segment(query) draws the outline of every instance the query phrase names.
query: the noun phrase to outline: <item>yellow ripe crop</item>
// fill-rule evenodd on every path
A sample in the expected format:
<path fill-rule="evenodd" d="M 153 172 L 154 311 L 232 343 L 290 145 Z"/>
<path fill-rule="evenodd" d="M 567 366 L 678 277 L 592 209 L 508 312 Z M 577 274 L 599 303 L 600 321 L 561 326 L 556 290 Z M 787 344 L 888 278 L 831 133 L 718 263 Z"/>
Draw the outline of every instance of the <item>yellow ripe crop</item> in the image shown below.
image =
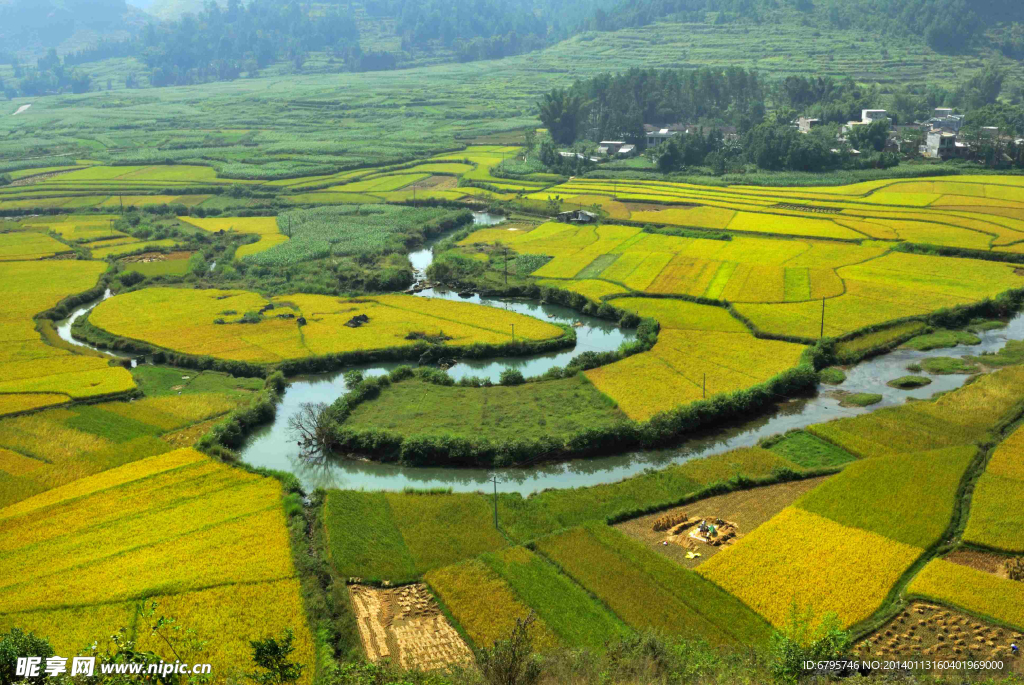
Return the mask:
<path fill-rule="evenodd" d="M 483 562 L 476 558 L 466 562 L 428 572 L 425 576 L 426 581 L 441 599 L 478 648 L 489 648 L 495 641 L 505 638 L 515 624 L 516 619 L 525 619 L 530 613 L 530 608 L 521 602 L 507 582 Z M 558 638 L 541 619 L 536 619 L 531 632 L 535 648 L 541 652 L 551 651 L 560 645 Z"/>
<path fill-rule="evenodd" d="M 965 542 L 1017 553 L 1024 552 L 1024 514 L 1020 505 L 1024 498 L 1024 479 L 1007 477 L 990 472 L 984 472 L 976 485 L 972 498 L 970 517 L 964 535 Z"/>
<path fill-rule="evenodd" d="M 634 211 L 631 219 L 635 221 L 658 223 L 708 229 L 725 229 L 736 214 L 733 210 L 723 209 L 715 207 L 688 207 L 686 208 L 673 208 L 654 211 Z"/>
<path fill-rule="evenodd" d="M 218 679 L 239 679 L 253 668 L 250 641 L 272 635 L 278 636 L 286 628 L 291 628 L 295 635 L 293 661 L 310 665 L 315 659 L 313 641 L 305 622 L 298 579 L 286 579 L 250 585 L 229 585 L 189 593 L 148 597 L 145 603 L 155 602 L 157 606 L 152 621 L 162 616 L 176 619 L 177 625 L 194 631 L 199 639 L 208 641 L 206 650 L 186 656 L 192 663 L 210 663 Z M 73 656 L 96 641 L 103 647 L 108 636 L 136 622 L 137 601 L 45 611 L 36 611 L 0 617 L 0 631 L 18 627 L 48 639 L 58 654 Z M 166 652 L 166 643 L 148 631 L 139 630 L 138 649 L 153 651 L 172 663 L 176 655 Z M 307 685 L 312 679 L 311 669 L 306 669 L 297 683 Z M 230 611 L 212 610 L 218 607 L 230 607 Z"/>
<path fill-rule="evenodd" d="M 257 476 L 205 459 L 114 485 L 112 489 L 102 489 L 76 497 L 61 500 L 5 520 L 4 530 L 0 537 L 0 553 L 31 545 L 39 545 L 66 536 L 75 536 L 95 526 L 104 526 L 148 510 L 155 511 L 177 505 L 184 499 L 211 501 L 211 497 L 262 479 Z M 59 520 L 63 527 L 57 528 L 50 523 Z M 111 492 L 116 492 L 118 497 L 110 498 Z"/>
<path fill-rule="evenodd" d="M 860 353 L 871 350 L 898 339 L 911 337 L 911 334 L 923 331 L 927 324 L 920 321 L 913 321 L 886 328 L 842 342 L 837 344 L 837 351 L 842 355 L 856 356 Z"/>
<path fill-rule="evenodd" d="M 65 403 L 70 400 L 69 396 L 55 393 L 18 393 L 16 394 L 0 394 L 0 416 L 16 413 L 33 409 Z"/>
<path fill-rule="evenodd" d="M 587 371 L 586 376 L 599 390 L 614 400 L 629 417 L 636 420 L 645 420 L 662 411 L 720 393 L 735 391 L 764 381 L 797 364 L 803 349 L 800 345 L 755 338 L 748 333 L 666 329 L 661 332 L 658 342 L 650 352 L 642 353 L 612 364 Z"/>
<path fill-rule="evenodd" d="M 92 249 L 91 254 L 94 259 L 103 259 L 113 256 L 117 256 L 144 249 L 164 247 L 173 247 L 177 242 L 173 239 L 164 239 L 160 240 L 147 241 L 110 247 L 103 247 Z"/>
<path fill-rule="evenodd" d="M 626 293 L 626 289 L 603 280 L 589 280 L 575 281 L 543 280 L 537 283 L 542 287 L 553 287 L 576 292 L 583 295 L 593 302 L 601 302 L 607 295 Z"/>
<path fill-rule="evenodd" d="M 695 296 L 703 295 L 719 270 L 721 262 L 697 259 L 682 255 L 677 255 L 660 273 L 654 281 L 646 290 L 654 293 L 677 294 L 685 294 Z"/>
<path fill-rule="evenodd" d="M 637 420 L 646 420 L 658 413 L 701 398 L 701 388 L 677 373 L 652 352 L 634 355 L 618 362 L 586 371 L 585 376 L 596 388 L 616 402 L 620 409 L 631 418 Z"/>
<path fill-rule="evenodd" d="M 1018 429 L 1001 443 L 991 457 L 985 471 L 976 485 L 972 499 L 971 512 L 964 538 L 968 542 L 1015 552 L 1024 552 L 1024 511 L 1020 506 L 1024 493 L 1024 430 Z"/>
<path fill-rule="evenodd" d="M 213 496 L 195 498 L 183 493 L 178 501 L 167 507 L 156 509 L 145 503 L 133 510 L 125 510 L 120 518 L 99 526 L 90 527 L 88 534 L 63 536 L 49 541 L 44 545 L 34 545 L 31 538 L 20 539 L 22 548 L 0 561 L 5 572 L 0 581 L 0 588 L 10 586 L 122 554 L 129 548 L 154 545 L 173 540 L 177 544 L 182 538 L 190 537 L 207 528 L 264 511 L 279 508 L 280 485 L 270 479 L 262 479 L 218 492 Z M 89 507 L 78 506 L 49 518 L 50 523 L 63 528 L 68 516 L 89 516 Z M 103 508 L 100 494 L 88 499 L 84 504 L 97 504 Z"/>
<path fill-rule="evenodd" d="M 0 599 L 0 613 L 64 606 L 73 603 L 87 604 L 125 600 L 156 588 L 166 588 L 181 592 L 223 584 L 277 580 L 294 576 L 283 513 L 279 508 L 242 517 L 177 539 L 174 544 L 174 554 L 169 555 L 159 546 L 132 549 L 118 555 L 77 567 L 74 573 L 54 573 L 8 587 Z M 200 566 L 192 561 L 200 557 L 205 561 Z"/>
<path fill-rule="evenodd" d="M 104 209 L 120 207 L 122 204 L 126 207 L 134 206 L 139 207 L 151 204 L 169 204 L 177 201 L 177 196 L 173 195 L 138 195 L 134 196 L 122 195 L 110 197 L 98 205 Z"/>
<path fill-rule="evenodd" d="M 932 560 L 913 580 L 908 587 L 909 593 L 956 606 L 1019 627 L 1024 625 L 1024 583 L 1003 578 L 996 575 L 941 559 Z"/>
<path fill-rule="evenodd" d="M 795 216 L 789 216 L 770 214 L 739 212 L 730 222 L 727 226 L 728 230 L 761 233 L 771 233 L 787 235 L 834 238 L 856 239 L 861 237 L 848 228 L 838 225 L 830 219 L 812 219 Z"/>
<path fill-rule="evenodd" d="M 939 257 L 901 253 L 893 253 L 865 263 L 842 268 L 839 273 L 845 279 L 864 280 L 899 288 L 912 288 L 931 293 L 940 293 L 961 298 L 965 301 L 972 301 L 995 295 L 1007 289 L 1021 287 L 1024 283 L 1024 276 L 1018 275 L 1011 265 L 971 259 L 950 259 Z"/>
<path fill-rule="evenodd" d="M 276 298 L 278 309 L 270 311 L 260 324 L 214 323 L 218 319 L 237 321 L 242 313 L 260 310 L 268 301 L 252 292 L 153 288 L 114 297 L 100 304 L 90 317 L 92 323 L 112 333 L 192 354 L 264 363 L 357 350 L 382 349 L 416 344 L 408 338 L 410 333 L 445 334 L 453 345 L 468 345 L 477 342 L 500 343 L 512 340 L 514 324 L 516 340 L 539 340 L 560 337 L 563 329 L 531 317 L 489 307 L 453 301 L 394 295 L 348 300 L 316 295 L 295 295 Z M 277 310 L 304 317 L 308 324 L 300 328 L 295 319 L 275 318 Z M 343 324 L 362 313 L 371 320 L 357 329 Z"/>
<path fill-rule="evenodd" d="M 46 465 L 42 460 L 30 458 L 16 452 L 0 447 L 0 471 L 15 476 L 22 476 L 32 472 Z"/>
<path fill-rule="evenodd" d="M 0 261 L 25 260 L 34 260 L 71 250 L 68 246 L 42 233 L 27 231 L 22 232 L 0 233 Z"/>
<path fill-rule="evenodd" d="M 977 381 L 930 402 L 921 402 L 883 409 L 861 416 L 836 420 L 812 426 L 808 430 L 860 457 L 895 456 L 902 453 L 917 452 L 974 443 L 994 427 L 1019 399 L 1019 384 L 1024 382 L 1024 367 L 1010 367 L 981 377 Z"/>
<path fill-rule="evenodd" d="M 745 333 L 747 329 L 724 308 L 697 304 L 683 300 L 664 298 L 629 297 L 612 299 L 612 304 L 620 309 L 635 313 L 644 318 L 653 318 L 659 321 L 663 329 L 714 331 Z"/>
<path fill-rule="evenodd" d="M 260 240 L 256 243 L 244 245 L 236 250 L 235 259 L 262 252 L 287 241 L 288 237 L 280 233 L 276 217 L 216 218 L 199 218 L 183 217 L 182 220 L 210 232 L 224 231 L 229 232 L 233 231 L 245 234 L 253 234 L 261 236 Z"/>
<path fill-rule="evenodd" d="M 849 626 L 869 616 L 880 606 L 891 588 L 920 555 L 923 550 L 889 540 L 877 534 L 841 525 L 823 517 L 791 507 L 748 534 L 732 547 L 712 557 L 698 568 L 699 573 L 739 598 L 777 627 L 785 626 L 794 602 L 801 608 L 811 607 L 818 618 L 828 612 L 836 612 L 844 626 Z"/>
<path fill-rule="evenodd" d="M 52 506 L 66 500 L 84 496 L 167 471 L 173 470 L 196 462 L 205 461 L 207 457 L 189 448 L 185 448 L 141 460 L 88 477 L 76 481 L 67 485 L 53 489 L 0 510 L 0 520 L 26 514 L 41 508 Z"/>
<path fill-rule="evenodd" d="M 214 393 L 196 393 L 187 395 L 143 398 L 130 403 L 114 402 L 98 405 L 104 410 L 169 431 L 175 430 L 191 424 L 224 414 L 236 408 L 238 403 L 228 396 Z"/>
<path fill-rule="evenodd" d="M 25 416 L 12 417 L 0 420 L 0 445 L 53 462 L 61 463 L 73 460 L 79 454 L 100 449 L 111 445 L 108 441 L 98 436 L 63 426 L 55 421 L 51 422 L 40 418 L 41 415 L 34 414 Z"/>

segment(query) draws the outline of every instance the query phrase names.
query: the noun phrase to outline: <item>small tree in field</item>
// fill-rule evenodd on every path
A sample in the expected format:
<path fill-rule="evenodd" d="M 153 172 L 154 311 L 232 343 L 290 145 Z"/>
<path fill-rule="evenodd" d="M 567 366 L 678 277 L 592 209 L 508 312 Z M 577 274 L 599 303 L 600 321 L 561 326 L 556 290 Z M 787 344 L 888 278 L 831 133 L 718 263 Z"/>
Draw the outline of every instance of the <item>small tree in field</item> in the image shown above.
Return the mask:
<path fill-rule="evenodd" d="M 532 656 L 532 639 L 528 631 L 537 618 L 532 611 L 526 619 L 518 618 L 508 637 L 495 641 L 491 648 L 482 649 L 478 655 L 478 662 L 485 681 L 490 685 L 532 685 L 538 682 L 541 674 L 540 666 Z"/>
<path fill-rule="evenodd" d="M 272 636 L 250 642 L 254 663 L 264 671 L 249 673 L 250 678 L 261 685 L 281 685 L 297 681 L 301 676 L 304 666 L 290 660 L 295 648 L 293 644 L 295 633 L 289 628 L 284 631 L 279 639 Z"/>
<path fill-rule="evenodd" d="M 843 630 L 838 615 L 832 612 L 825 614 L 816 627 L 812 627 L 813 621 L 813 608 L 809 606 L 802 613 L 795 602 L 791 606 L 789 618 L 784 629 L 773 634 L 770 647 L 770 668 L 774 676 L 781 682 L 795 683 L 804 675 L 803 664 L 808 661 L 825 661 L 842 659 L 851 645 L 851 637 L 849 632 Z"/>

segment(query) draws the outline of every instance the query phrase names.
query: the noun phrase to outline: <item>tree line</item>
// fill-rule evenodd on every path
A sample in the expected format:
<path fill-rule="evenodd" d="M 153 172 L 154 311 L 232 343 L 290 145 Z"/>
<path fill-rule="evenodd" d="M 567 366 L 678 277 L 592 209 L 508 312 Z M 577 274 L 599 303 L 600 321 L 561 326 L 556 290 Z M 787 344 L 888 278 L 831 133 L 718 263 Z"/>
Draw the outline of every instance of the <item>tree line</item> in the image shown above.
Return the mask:
<path fill-rule="evenodd" d="M 1003 132 L 1024 134 L 1024 107 L 996 104 L 1006 75 L 992 64 L 953 87 L 905 87 L 884 94 L 877 84 L 868 86 L 827 76 L 794 76 L 768 81 L 755 71 L 737 67 L 684 70 L 631 69 L 625 72 L 602 74 L 544 94 L 538 104 L 539 116 L 552 141 L 541 146 L 539 160 L 549 168 L 567 174 L 585 173 L 592 165 L 584 141 L 621 140 L 635 145 L 641 152 L 648 145 L 644 124 L 663 127 L 681 123 L 697 127 L 688 135 L 676 135 L 658 148 L 657 164 L 665 172 L 703 165 L 719 174 L 747 163 L 763 169 L 809 171 L 887 166 L 899 163 L 889 142 L 890 122 L 854 127 L 839 141 L 840 127 L 850 121 L 860 121 L 863 109 L 886 108 L 893 123 L 909 124 L 928 119 L 936 106 L 952 107 L 971 113 L 967 122 L 981 122 L 978 126 L 999 126 Z M 821 124 L 808 135 L 800 134 L 792 124 L 800 115 L 818 119 Z M 576 155 L 558 155 L 558 146 L 575 146 Z M 903 149 L 917 149 L 911 139 Z"/>
<path fill-rule="evenodd" d="M 1024 22 L 1024 5 L 1013 0 L 857 0 L 624 0 L 609 10 L 595 9 L 587 27 L 596 30 L 616 30 L 625 26 L 644 26 L 659 20 L 671 20 L 696 23 L 728 24 L 732 23 L 763 24 L 798 19 L 803 23 L 826 29 L 856 29 L 881 35 L 922 40 L 935 50 L 944 53 L 964 52 L 983 39 L 985 30 L 1001 22 L 1015 21 Z M 1008 45 L 1020 45 L 1011 41 Z"/>

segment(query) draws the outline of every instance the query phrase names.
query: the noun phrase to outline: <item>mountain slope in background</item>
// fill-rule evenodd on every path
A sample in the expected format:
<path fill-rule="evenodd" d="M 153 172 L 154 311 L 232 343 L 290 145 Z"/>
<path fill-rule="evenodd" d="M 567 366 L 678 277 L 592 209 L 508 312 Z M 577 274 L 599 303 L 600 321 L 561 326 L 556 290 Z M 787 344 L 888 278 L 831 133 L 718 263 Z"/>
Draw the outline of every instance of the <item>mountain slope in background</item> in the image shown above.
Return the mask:
<path fill-rule="evenodd" d="M 204 0 L 130 0 L 130 4 L 161 20 L 171 20 L 176 19 L 187 13 L 197 13 L 203 9 Z M 218 2 L 222 7 L 226 3 Z"/>
<path fill-rule="evenodd" d="M 43 55 L 52 47 L 62 54 L 93 46 L 102 39 L 126 40 L 153 19 L 140 9 L 129 5 L 123 0 L 0 0 L 0 51 L 18 56 L 25 63 Z"/>

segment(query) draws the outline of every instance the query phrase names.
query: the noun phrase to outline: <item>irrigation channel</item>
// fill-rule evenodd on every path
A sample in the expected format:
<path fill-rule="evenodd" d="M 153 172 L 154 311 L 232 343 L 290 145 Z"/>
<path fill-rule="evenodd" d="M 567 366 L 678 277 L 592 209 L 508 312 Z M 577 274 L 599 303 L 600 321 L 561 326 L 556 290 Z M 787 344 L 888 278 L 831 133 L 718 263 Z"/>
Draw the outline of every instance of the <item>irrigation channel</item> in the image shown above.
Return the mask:
<path fill-rule="evenodd" d="M 321 487 L 371 490 L 400 490 L 404 488 L 449 488 L 458 492 L 490 490 L 492 476 L 498 476 L 501 491 L 527 495 L 547 489 L 579 487 L 615 482 L 639 473 L 756 444 L 762 438 L 842 417 L 858 415 L 904 403 L 909 398 L 922 399 L 963 386 L 969 375 L 929 375 L 931 385 L 907 391 L 888 387 L 887 382 L 911 373 L 906 366 L 930 357 L 973 355 L 998 351 L 1010 340 L 1024 340 L 1024 314 L 1019 314 L 1004 328 L 979 333 L 982 343 L 927 351 L 899 349 L 846 369 L 847 379 L 840 387 L 843 392 L 880 394 L 883 401 L 865 408 L 840 406 L 841 399 L 831 387 L 810 398 L 783 400 L 773 410 L 743 423 L 723 427 L 695 436 L 670 449 L 635 451 L 615 456 L 504 469 L 406 467 L 341 457 L 316 463 L 304 459 L 288 428 L 288 420 L 307 402 L 331 402 L 348 392 L 342 371 L 291 378 L 273 422 L 253 432 L 241 450 L 241 458 L 250 465 L 295 473 L 308 491 Z M 619 329 L 614 323 L 584 315 L 565 307 L 521 299 L 462 297 L 451 291 L 433 288 L 416 293 L 420 296 L 466 301 L 505 309 L 549 321 L 576 326 L 577 344 L 573 350 L 527 357 L 463 361 L 448 370 L 455 380 L 472 375 L 497 381 L 504 368 L 518 368 L 526 377 L 539 375 L 556 366 L 564 366 L 575 356 L 586 351 L 611 351 L 632 338 L 632 332 Z M 70 336 L 71 322 L 99 303 L 99 299 L 80 308 L 56 325 L 61 338 L 73 344 L 94 349 Z M 409 257 L 421 280 L 432 259 L 432 242 Z M 383 375 L 400 364 L 392 363 L 352 367 L 368 377 Z M 477 212 L 474 223 L 495 226 L 502 218 Z"/>

